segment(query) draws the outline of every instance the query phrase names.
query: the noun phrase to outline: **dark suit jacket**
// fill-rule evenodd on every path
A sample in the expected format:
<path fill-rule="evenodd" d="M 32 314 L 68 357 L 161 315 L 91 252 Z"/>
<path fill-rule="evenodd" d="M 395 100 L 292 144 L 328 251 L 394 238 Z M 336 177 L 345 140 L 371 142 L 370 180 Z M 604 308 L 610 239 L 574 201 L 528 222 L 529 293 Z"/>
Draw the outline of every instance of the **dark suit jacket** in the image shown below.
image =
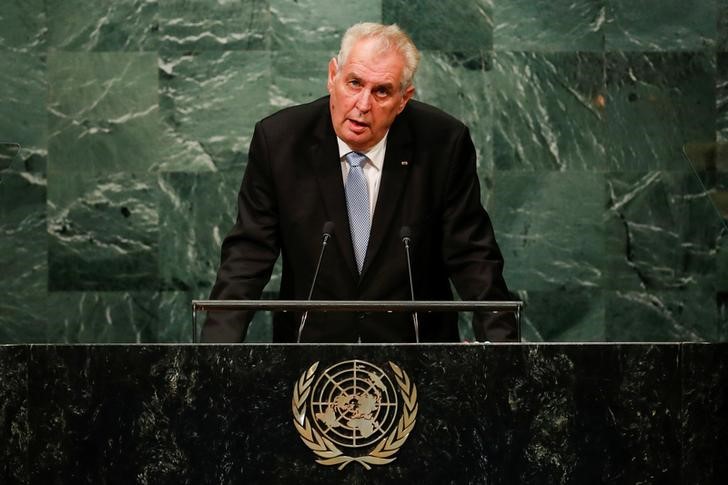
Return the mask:
<path fill-rule="evenodd" d="M 238 198 L 238 219 L 223 243 L 221 263 L 211 299 L 259 299 L 280 251 L 283 260 L 280 298 L 306 300 L 321 245 L 321 229 L 326 221 L 334 221 L 335 233 L 324 257 L 313 299 L 324 300 L 410 300 L 405 253 L 400 237 L 401 226 L 411 227 L 414 290 L 417 300 L 451 300 L 450 278 L 463 300 L 510 300 L 502 274 L 503 262 L 489 218 L 481 205 L 475 151 L 467 128 L 459 121 L 435 108 L 412 99 L 390 127 L 379 193 L 373 218 L 368 249 L 361 276 L 357 274 L 350 234 L 338 148 L 329 113 L 328 96 L 311 103 L 282 110 L 257 123 L 249 151 L 249 160 Z M 322 342 L 414 342 L 413 326 L 409 314 L 329 314 L 310 314 L 301 341 Z M 240 314 L 210 313 L 203 329 L 203 342 L 239 342 L 245 338 L 248 318 Z M 457 316 L 440 314 L 420 314 L 420 335 L 422 341 L 459 341 Z M 516 336 L 512 321 L 494 320 L 475 329 L 478 339 L 507 340 Z M 274 341 L 295 341 L 298 316 L 289 314 L 274 316 Z"/>

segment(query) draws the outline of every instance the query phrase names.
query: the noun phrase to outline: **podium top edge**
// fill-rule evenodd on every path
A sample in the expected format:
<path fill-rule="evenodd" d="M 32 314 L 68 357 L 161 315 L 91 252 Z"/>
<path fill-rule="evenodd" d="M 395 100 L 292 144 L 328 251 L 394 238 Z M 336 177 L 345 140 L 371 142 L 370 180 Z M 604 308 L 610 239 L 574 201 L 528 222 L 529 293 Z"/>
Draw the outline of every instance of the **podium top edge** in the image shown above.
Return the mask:
<path fill-rule="evenodd" d="M 298 310 L 341 311 L 373 311 L 388 312 L 411 311 L 464 311 L 473 310 L 496 311 L 519 311 L 523 305 L 523 301 L 380 301 L 363 301 L 317 300 L 308 301 L 296 300 L 192 300 L 192 310 L 212 311 L 233 310 L 263 310 L 294 311 Z"/>

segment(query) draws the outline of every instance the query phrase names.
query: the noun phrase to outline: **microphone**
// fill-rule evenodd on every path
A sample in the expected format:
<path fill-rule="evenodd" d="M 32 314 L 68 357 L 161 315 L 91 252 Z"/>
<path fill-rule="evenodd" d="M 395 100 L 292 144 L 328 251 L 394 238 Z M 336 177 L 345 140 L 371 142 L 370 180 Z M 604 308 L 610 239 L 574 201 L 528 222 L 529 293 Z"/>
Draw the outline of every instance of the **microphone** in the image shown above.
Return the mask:
<path fill-rule="evenodd" d="M 411 260 L 410 252 L 411 236 L 411 229 L 407 226 L 402 226 L 400 233 L 400 237 L 404 245 L 406 255 L 408 274 L 410 288 L 411 300 L 415 301 L 413 282 Z M 419 325 L 417 312 L 413 311 L 412 316 L 416 340 L 416 344 L 420 342 L 419 333 Z"/>
<path fill-rule="evenodd" d="M 322 235 L 321 248 L 315 270 L 310 289 L 308 294 L 307 301 L 311 300 L 322 261 L 325 250 L 329 240 L 333 235 L 335 226 L 332 221 L 326 221 L 323 226 L 322 231 Z M 308 316 L 308 311 L 306 310 L 302 315 L 297 335 L 297 343 L 300 343 L 301 336 Z"/>

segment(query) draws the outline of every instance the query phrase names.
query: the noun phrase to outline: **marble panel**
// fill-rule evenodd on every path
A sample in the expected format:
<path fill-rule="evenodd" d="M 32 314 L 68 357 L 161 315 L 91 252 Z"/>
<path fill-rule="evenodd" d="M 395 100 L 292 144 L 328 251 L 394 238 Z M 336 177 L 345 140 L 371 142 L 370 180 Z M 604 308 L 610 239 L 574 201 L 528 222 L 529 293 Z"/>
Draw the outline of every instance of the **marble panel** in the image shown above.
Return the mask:
<path fill-rule="evenodd" d="M 159 233 L 158 188 L 155 175 L 128 172 L 105 176 L 73 174 L 55 174 L 50 180 L 48 198 L 48 239 L 49 289 L 53 291 L 66 290 L 126 290 L 157 289 L 159 274 L 158 237 Z"/>
<path fill-rule="evenodd" d="M 158 320 L 153 325 L 154 342 L 175 343 L 188 343 L 193 341 L 193 320 L 191 303 L 193 299 L 207 299 L 210 291 L 201 291 L 164 291 L 160 293 L 159 298 Z M 198 320 L 198 334 L 202 324 L 202 320 Z"/>
<path fill-rule="evenodd" d="M 36 457 L 36 463 L 31 472 L 31 483 L 90 483 L 111 476 L 115 482 L 133 481 L 139 483 L 166 483 L 171 481 L 160 470 L 160 474 L 149 476 L 141 466 L 130 472 L 131 465 L 117 452 L 123 449 L 128 451 L 130 446 L 137 450 L 129 459 L 147 464 L 153 460 L 160 464 L 175 457 L 167 454 L 166 446 L 153 445 L 153 441 L 166 442 L 165 428 L 175 423 L 154 420 L 164 404 L 152 397 L 155 387 L 163 392 L 165 400 L 170 398 L 168 392 L 185 385 L 187 372 L 162 363 L 172 364 L 161 356 L 150 359 L 150 354 L 137 347 L 108 348 L 102 352 L 95 352 L 87 346 L 38 348 L 31 352 L 29 399 L 33 405 L 30 420 L 35 423 L 29 451 Z M 59 413 L 45 402 L 65 403 L 63 412 Z M 152 429 L 159 435 L 154 439 L 144 433 Z M 139 439 L 134 445 L 126 440 L 132 436 Z M 139 400 L 141 394 L 153 400 Z M 56 386 L 53 382 L 64 382 L 64 386 Z M 119 423 L 126 423 L 122 430 Z M 139 416 L 139 421 L 130 416 Z"/>
<path fill-rule="evenodd" d="M 716 283 L 716 288 L 720 291 L 724 292 L 728 297 L 728 230 L 723 230 L 721 233 L 716 253 L 716 276 L 717 274 Z M 728 225 L 728 216 L 724 220 Z"/>
<path fill-rule="evenodd" d="M 155 346 L 53 347 L 32 349 L 28 381 L 34 431 L 29 449 L 37 459 L 31 475 L 34 482 L 92 483 L 106 476 L 149 483 L 290 483 L 305 475 L 307 483 L 491 483 L 495 485 L 517 483 L 680 483 L 680 376 L 677 346 L 484 346 L 476 345 L 415 347 L 350 345 L 346 346 Z M 399 364 L 417 386 L 419 409 L 414 431 L 391 464 L 368 471 L 356 463 L 341 469 L 317 465 L 290 422 L 292 385 L 314 361 L 320 362 L 318 371 L 345 359 L 363 359 L 385 367 L 388 360 Z"/>
<path fill-rule="evenodd" d="M 49 342 L 48 335 L 48 316 L 49 310 L 47 300 L 48 293 L 45 288 L 41 291 L 34 291 L 34 289 L 22 289 L 9 288 L 2 295 L 3 300 L 0 304 L 0 344 L 15 344 L 26 343 L 37 344 Z"/>
<path fill-rule="evenodd" d="M 585 172 L 547 172 L 537 173 L 500 172 L 494 188 L 493 201 L 489 208 L 498 241 L 505 259 L 505 277 L 511 290 L 555 290 L 566 291 L 578 288 L 594 288 L 601 286 L 604 267 L 604 228 L 602 217 L 606 198 L 604 179 L 600 174 Z"/>
<path fill-rule="evenodd" d="M 433 1 L 368 0 L 345 6 L 330 0 L 122 0 L 91 3 L 78 0 L 10 0 L 0 13 L 0 140 L 20 141 L 24 148 L 0 183 L 0 219 L 3 301 L 0 305 L 0 342 L 70 341 L 56 326 L 49 329 L 46 296 L 50 291 L 137 291 L 157 299 L 161 312 L 143 338 L 168 342 L 186 338 L 187 299 L 206 296 L 217 265 L 219 244 L 234 216 L 233 207 L 255 121 L 283 107 L 306 102 L 325 94 L 326 66 L 348 24 L 363 20 L 399 21 L 423 51 L 417 97 L 454 115 L 468 124 L 478 152 L 483 201 L 491 212 L 505 252 L 508 283 L 528 297 L 526 337 L 531 340 L 585 340 L 690 339 L 728 340 L 728 177 L 724 149 L 690 164 L 683 152 L 684 145 L 728 141 L 728 2 L 592 0 Z M 248 341 L 270 341 L 270 315 L 261 314 L 250 328 Z M 279 265 L 263 297 L 276 297 Z M 93 341 L 92 331 L 109 341 L 105 326 L 84 333 L 84 341 Z M 45 201 L 47 164 L 50 168 L 48 206 Z M 541 173 L 562 171 L 558 180 Z M 212 211 L 213 202 L 231 210 Z M 614 302 L 625 303 L 626 310 L 614 309 Z"/>
<path fill-rule="evenodd" d="M 235 222 L 237 193 L 243 174 L 236 170 L 216 173 L 165 173 L 160 178 L 160 235 L 160 282 L 163 288 L 182 291 L 163 291 L 159 337 L 164 341 L 176 341 L 177 335 L 186 341 L 191 338 L 188 325 L 191 319 L 191 299 L 208 299 L 218 268 L 222 241 Z M 259 312 L 249 326 L 246 342 L 272 342 L 272 316 L 266 312 Z M 262 299 L 277 299 L 282 267 L 280 257 L 275 265 L 269 282 L 263 292 Z M 206 315 L 201 314 L 198 319 L 200 328 Z"/>
<path fill-rule="evenodd" d="M 48 86 L 45 54 L 34 52 L 0 51 L 0 84 L 2 91 L 0 98 L 0 141 L 20 143 L 21 151 L 12 164 L 12 168 L 23 169 L 32 172 L 45 172 L 47 162 L 47 121 L 46 106 Z"/>
<path fill-rule="evenodd" d="M 337 0 L 269 0 L 272 26 L 271 45 L 273 49 L 305 51 L 314 50 L 323 50 L 338 51 L 341 37 L 348 27 L 359 22 L 381 22 L 382 12 L 382 0 L 363 0 L 347 3 L 345 7 Z"/>
<path fill-rule="evenodd" d="M 494 48 L 498 51 L 583 51 L 601 52 L 604 48 L 604 32 L 608 0 L 495 0 L 493 14 L 495 25 L 493 35 Z"/>
<path fill-rule="evenodd" d="M 270 104 L 271 68 L 270 53 L 265 51 L 237 52 L 206 51 L 201 53 L 163 54 L 160 68 L 160 108 L 165 124 L 165 150 L 157 169 L 165 171 L 204 171 L 230 169 L 241 170 L 245 161 L 254 126 L 257 121 L 274 111 Z"/>
<path fill-rule="evenodd" d="M 488 446 L 489 474 L 498 478 L 489 483 L 507 484 L 514 483 L 642 483 L 678 484 L 680 447 L 678 440 L 680 395 L 677 348 L 672 346 L 640 346 L 636 353 L 625 346 L 579 345 L 575 346 L 508 346 L 491 353 L 485 360 L 486 379 L 484 389 L 500 389 L 486 396 L 492 418 L 482 417 L 489 424 L 487 433 L 494 441 Z"/>
<path fill-rule="evenodd" d="M 56 291 L 48 294 L 48 305 L 49 309 L 47 342 L 59 343 L 138 343 L 159 341 L 159 329 L 160 293 L 138 291 L 130 292 L 102 292 Z"/>
<path fill-rule="evenodd" d="M 715 483 L 718 478 L 728 476 L 728 464 L 722 451 L 728 448 L 728 344 L 707 346 L 699 344 L 686 344 L 681 347 L 681 360 L 683 399 L 680 420 L 682 424 L 681 435 L 683 446 L 683 484 L 707 485 Z"/>
<path fill-rule="evenodd" d="M 382 0 L 382 21 L 387 24 L 396 23 L 408 33 L 419 49 L 424 50 L 461 51 L 491 51 L 493 44 L 493 0 L 478 0 L 467 2 L 459 0 Z"/>
<path fill-rule="evenodd" d="M 478 157 L 478 170 L 482 177 L 493 167 L 492 157 L 493 101 L 489 72 L 492 68 L 490 56 L 477 52 L 448 53 L 439 51 L 424 51 L 422 55 L 421 63 L 415 78 L 416 91 L 415 96 L 418 100 L 434 105 L 457 118 L 468 126 Z"/>
<path fill-rule="evenodd" d="M 713 206 L 716 218 L 723 219 L 728 223 L 728 145 L 721 141 L 720 142 L 688 143 L 685 148 L 685 154 L 694 175 L 694 185 L 703 189 Z"/>
<path fill-rule="evenodd" d="M 271 18 L 269 0 L 251 0 L 241 1 L 219 0 L 164 0 L 159 4 L 160 46 L 166 50 L 198 51 L 209 50 L 244 50 L 269 48 L 270 40 Z"/>
<path fill-rule="evenodd" d="M 328 63 L 336 53 L 336 49 L 326 51 L 322 50 L 290 51 L 292 50 L 271 52 L 272 68 L 272 78 L 270 86 L 270 97 L 271 107 L 273 111 L 291 106 L 310 102 L 328 94 L 327 87 Z"/>
<path fill-rule="evenodd" d="M 585 288 L 568 291 L 529 291 L 519 292 L 518 296 L 524 303 L 522 322 L 522 340 L 532 342 L 599 342 L 605 340 L 605 300 L 602 288 Z"/>
<path fill-rule="evenodd" d="M 48 23 L 48 43 L 51 48 L 66 51 L 154 51 L 158 46 L 159 25 L 157 15 L 159 0 L 105 0 L 93 2 L 82 0 L 45 0 Z"/>
<path fill-rule="evenodd" d="M 0 51 L 12 51 L 27 54 L 34 52 L 41 52 L 46 49 L 47 33 L 46 25 L 45 0 L 28 0 L 24 1 L 17 1 L 3 2 L 2 15 L 0 15 Z"/>
<path fill-rule="evenodd" d="M 3 290 L 0 302 L 0 343 L 30 342 L 45 342 L 45 337 L 47 280 L 48 276 L 46 214 L 46 179 L 40 174 L 24 171 L 9 170 L 3 173 L 0 182 L 0 269 L 0 286 Z"/>
<path fill-rule="evenodd" d="M 160 327 L 160 337 L 165 341 L 175 341 L 175 336 L 181 336 L 183 342 L 188 340 L 191 333 L 184 329 L 191 319 L 190 312 L 192 298 L 208 300 L 218 267 L 222 241 L 234 224 L 237 213 L 236 199 L 243 173 L 235 169 L 217 173 L 165 173 L 160 178 L 160 236 L 160 275 L 162 287 L 171 290 L 188 290 L 163 292 Z M 266 312 L 258 312 L 249 327 L 246 342 L 272 342 L 272 316 Z M 262 294 L 262 299 L 277 299 L 282 267 L 280 257 L 274 266 L 271 277 Z M 204 312 L 198 318 L 200 329 L 205 317 Z M 180 316 L 184 323 L 180 324 Z"/>
<path fill-rule="evenodd" d="M 458 327 L 460 339 L 463 342 L 476 342 L 475 334 L 471 324 L 472 320 L 469 315 L 460 312 L 458 320 Z"/>
<path fill-rule="evenodd" d="M 608 10 L 608 21 L 605 27 L 606 47 L 607 51 L 673 51 L 677 50 L 690 51 L 709 49 L 714 47 L 717 34 L 717 7 L 715 1 L 691 0 L 648 0 L 637 2 L 626 0 L 607 0 Z"/>
<path fill-rule="evenodd" d="M 718 142 L 724 143 L 728 142 L 728 52 L 718 52 L 716 55 L 716 77 L 715 81 L 716 97 L 716 132 Z M 721 160 L 724 171 L 728 172 L 728 149 L 721 151 Z M 728 2 L 727 0 L 726 13 L 726 31 L 728 34 Z"/>
<path fill-rule="evenodd" d="M 724 172 L 719 167 L 719 171 L 702 171 L 696 172 L 696 177 L 700 179 L 700 182 L 705 191 L 711 204 L 713 211 L 712 216 L 706 211 L 705 221 L 706 225 L 714 223 L 718 225 L 722 223 L 722 227 L 719 238 L 722 240 L 717 244 L 718 248 L 715 255 L 717 263 L 716 263 L 719 268 L 727 256 L 725 252 L 725 240 L 728 235 L 728 167 Z M 719 269 L 716 274 L 717 279 L 716 286 L 720 288 L 728 288 L 728 271 L 722 272 Z M 725 160 L 721 163 L 728 165 Z"/>
<path fill-rule="evenodd" d="M 29 484 L 29 475 L 31 463 L 27 460 L 30 432 L 28 417 L 28 369 L 29 351 L 28 347 L 0 347 L 0 413 L 0 473 L 0 482 L 4 484 Z"/>
<path fill-rule="evenodd" d="M 698 178 L 692 172 L 615 172 L 607 174 L 608 200 L 605 217 L 607 230 L 605 288 L 620 290 L 634 290 L 714 288 L 717 273 L 716 256 L 725 226 L 717 214 L 710 198 Z"/>
<path fill-rule="evenodd" d="M 716 0 L 717 16 L 717 38 L 715 47 L 719 54 L 728 50 L 728 0 Z"/>
<path fill-rule="evenodd" d="M 569 53 L 547 54 L 520 52 L 496 52 L 490 79 L 493 87 L 494 137 L 494 163 L 497 170 L 587 170 L 597 172 L 604 169 L 604 160 L 611 148 L 606 144 L 604 135 L 606 127 L 603 69 L 604 64 L 603 55 L 588 53 Z"/>
<path fill-rule="evenodd" d="M 157 163 L 159 155 L 158 139 L 161 133 L 157 75 L 157 55 L 149 53 L 107 53 L 51 52 L 48 59 L 49 93 L 48 117 L 50 170 L 56 172 L 113 173 L 123 171 L 145 171 Z"/>
<path fill-rule="evenodd" d="M 679 347 L 660 345 L 640 345 L 633 350 L 626 344 L 613 349 L 603 346 L 599 357 L 588 348 L 582 348 L 582 355 L 590 361 L 598 360 L 603 366 L 598 374 L 598 379 L 605 384 L 605 391 L 614 389 L 618 397 L 604 406 L 599 404 L 603 394 L 589 392 L 586 401 L 598 408 L 609 423 L 614 423 L 619 430 L 618 437 L 628 444 L 615 452 L 596 449 L 590 443 L 610 441 L 610 437 L 594 433 L 585 433 L 585 443 L 594 454 L 596 460 L 600 456 L 614 466 L 609 477 L 615 481 L 623 480 L 628 483 L 679 483 L 680 427 L 679 419 L 681 388 L 679 384 Z M 591 414 L 593 407 L 588 404 L 586 414 Z M 613 360 L 607 356 L 611 353 L 617 357 Z"/>
<path fill-rule="evenodd" d="M 715 83 L 716 69 L 714 57 L 701 53 L 616 53 L 608 52 L 606 57 L 607 92 L 605 112 L 608 120 L 606 133 L 607 165 L 611 170 L 692 170 L 683 152 L 684 143 L 712 141 L 715 137 L 716 117 L 716 102 Z"/>
<path fill-rule="evenodd" d="M 164 289 L 173 290 L 186 290 L 203 289 L 209 292 L 218 268 L 222 240 L 233 226 L 237 213 L 236 199 L 242 175 L 238 170 L 214 173 L 165 173 L 159 179 L 159 194 L 161 198 L 159 205 L 160 218 L 159 233 L 159 263 L 161 284 Z"/>
<path fill-rule="evenodd" d="M 726 328 L 727 323 L 725 316 L 721 316 L 714 291 L 697 289 L 689 290 L 615 291 L 605 291 L 606 307 L 606 341 L 678 342 L 717 341 L 720 329 Z"/>

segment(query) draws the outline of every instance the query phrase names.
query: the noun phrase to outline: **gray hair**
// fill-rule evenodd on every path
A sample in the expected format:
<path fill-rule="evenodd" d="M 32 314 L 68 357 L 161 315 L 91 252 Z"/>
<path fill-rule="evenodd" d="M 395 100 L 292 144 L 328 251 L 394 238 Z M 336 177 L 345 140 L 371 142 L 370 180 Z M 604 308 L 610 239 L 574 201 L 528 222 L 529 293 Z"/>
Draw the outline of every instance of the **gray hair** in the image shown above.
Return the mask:
<path fill-rule="evenodd" d="M 360 40 L 366 38 L 374 38 L 380 42 L 382 50 L 395 49 L 403 56 L 405 65 L 403 70 L 400 89 L 404 91 L 413 84 L 413 80 L 420 58 L 420 53 L 409 36 L 396 24 L 386 25 L 376 23 L 366 22 L 355 24 L 348 29 L 342 38 L 339 52 L 337 56 L 337 69 L 344 65 L 353 46 Z"/>

